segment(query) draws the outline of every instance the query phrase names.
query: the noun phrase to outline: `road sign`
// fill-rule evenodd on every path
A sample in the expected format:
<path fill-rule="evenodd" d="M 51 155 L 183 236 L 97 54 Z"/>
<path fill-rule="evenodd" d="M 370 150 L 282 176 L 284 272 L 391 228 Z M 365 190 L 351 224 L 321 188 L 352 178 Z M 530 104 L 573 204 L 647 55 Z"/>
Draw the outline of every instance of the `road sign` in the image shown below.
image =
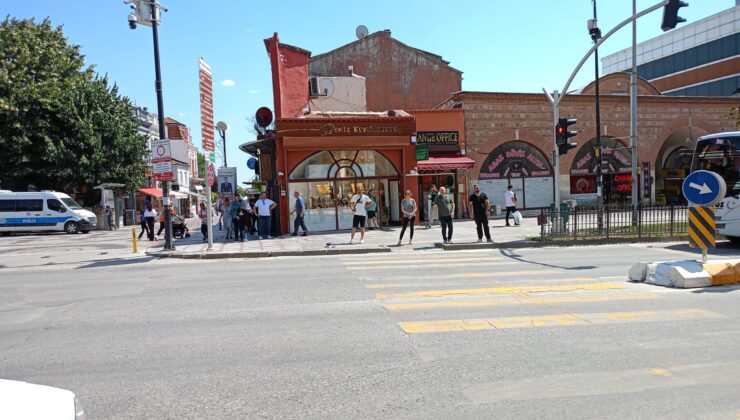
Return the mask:
<path fill-rule="evenodd" d="M 689 246 L 704 249 L 715 247 L 715 232 L 714 207 L 689 207 Z"/>
<path fill-rule="evenodd" d="M 207 181 L 208 185 L 213 185 L 215 181 L 216 177 L 216 173 L 214 165 L 210 162 L 207 167 Z"/>
<path fill-rule="evenodd" d="M 157 139 L 151 141 L 151 158 L 153 162 L 164 160 L 168 160 L 171 158 L 170 139 Z"/>
<path fill-rule="evenodd" d="M 171 162 L 171 152 L 169 139 L 156 139 L 151 141 L 151 158 L 153 169 L 153 179 L 156 181 L 166 181 L 173 180 L 174 177 Z"/>
<path fill-rule="evenodd" d="M 158 162 L 152 162 L 153 170 L 153 179 L 156 181 L 169 181 L 174 179 L 173 174 L 171 162 L 169 159 Z"/>
<path fill-rule="evenodd" d="M 692 204 L 696 206 L 713 206 L 718 203 L 724 198 L 726 191 L 726 184 L 724 180 L 721 176 L 714 172 L 703 170 L 698 170 L 690 174 L 685 179 L 683 183 L 682 190 L 685 198 Z"/>

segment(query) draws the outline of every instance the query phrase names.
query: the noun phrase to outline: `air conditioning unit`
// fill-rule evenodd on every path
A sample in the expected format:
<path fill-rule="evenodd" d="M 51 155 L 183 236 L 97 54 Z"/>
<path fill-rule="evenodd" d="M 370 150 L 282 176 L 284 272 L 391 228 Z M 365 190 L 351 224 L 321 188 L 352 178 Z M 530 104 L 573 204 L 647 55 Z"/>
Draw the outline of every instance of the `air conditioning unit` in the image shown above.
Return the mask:
<path fill-rule="evenodd" d="M 319 84 L 319 78 L 317 77 L 310 77 L 309 80 L 309 88 L 310 96 L 313 97 L 317 97 L 321 95 Z"/>

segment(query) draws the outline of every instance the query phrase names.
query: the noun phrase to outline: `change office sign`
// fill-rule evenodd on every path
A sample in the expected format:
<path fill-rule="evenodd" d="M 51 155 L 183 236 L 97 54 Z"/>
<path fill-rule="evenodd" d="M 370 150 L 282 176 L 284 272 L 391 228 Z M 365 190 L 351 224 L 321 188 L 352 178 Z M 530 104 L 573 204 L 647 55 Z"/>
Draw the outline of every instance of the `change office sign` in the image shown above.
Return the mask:
<path fill-rule="evenodd" d="M 417 144 L 445 145 L 455 145 L 459 144 L 459 133 L 456 131 L 450 131 L 448 132 L 417 132 L 416 137 Z"/>

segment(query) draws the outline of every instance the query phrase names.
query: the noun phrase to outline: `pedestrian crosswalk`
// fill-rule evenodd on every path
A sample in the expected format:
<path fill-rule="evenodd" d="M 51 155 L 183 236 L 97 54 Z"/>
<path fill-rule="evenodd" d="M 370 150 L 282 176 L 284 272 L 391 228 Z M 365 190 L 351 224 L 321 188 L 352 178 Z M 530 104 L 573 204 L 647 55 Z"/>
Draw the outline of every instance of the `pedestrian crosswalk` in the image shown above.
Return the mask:
<path fill-rule="evenodd" d="M 372 297 L 386 309 L 400 330 L 407 334 L 437 333 L 553 327 L 577 327 L 595 325 L 677 321 L 723 318 L 721 314 L 706 309 L 696 308 L 652 307 L 667 294 L 627 282 L 626 277 L 603 277 L 583 275 L 574 276 L 566 270 L 505 257 L 500 254 L 487 254 L 479 252 L 450 253 L 392 257 L 384 256 L 357 256 L 340 258 L 344 267 L 357 276 Z"/>

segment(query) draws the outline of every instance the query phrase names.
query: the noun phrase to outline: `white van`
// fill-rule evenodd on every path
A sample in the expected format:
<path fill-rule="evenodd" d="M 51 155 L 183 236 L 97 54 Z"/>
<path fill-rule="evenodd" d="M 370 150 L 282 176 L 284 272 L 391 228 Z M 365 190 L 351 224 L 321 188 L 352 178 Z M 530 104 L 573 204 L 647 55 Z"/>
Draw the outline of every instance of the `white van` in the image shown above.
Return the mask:
<path fill-rule="evenodd" d="M 86 233 L 96 228 L 97 220 L 95 214 L 84 209 L 66 194 L 48 191 L 40 192 L 0 192 L 0 234 L 5 235 L 16 232 L 64 231 L 70 234 L 81 232 Z"/>

